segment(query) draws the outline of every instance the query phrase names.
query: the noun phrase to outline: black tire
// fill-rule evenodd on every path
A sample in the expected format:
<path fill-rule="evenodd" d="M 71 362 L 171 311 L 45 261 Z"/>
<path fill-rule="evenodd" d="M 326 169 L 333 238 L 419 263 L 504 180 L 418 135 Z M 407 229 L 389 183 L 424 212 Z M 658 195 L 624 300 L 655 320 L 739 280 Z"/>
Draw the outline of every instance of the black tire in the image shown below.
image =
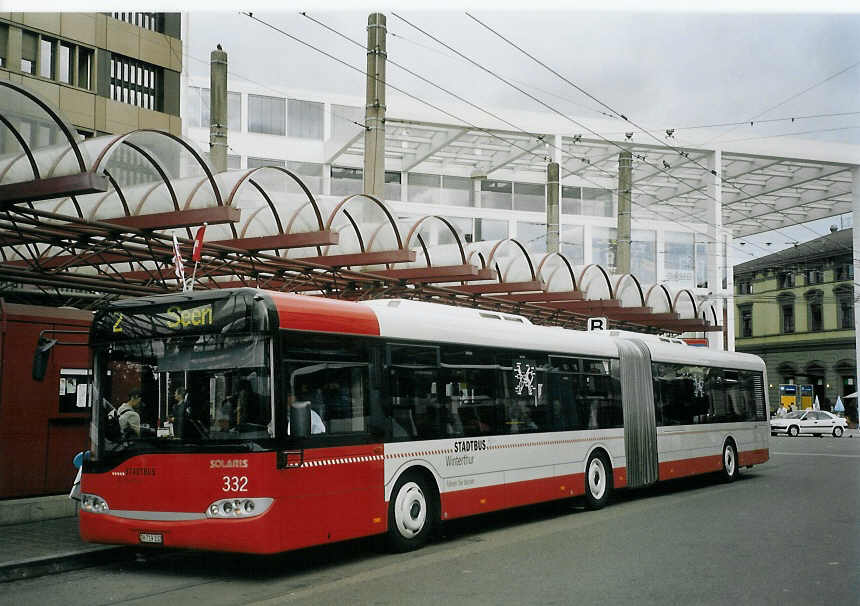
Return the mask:
<path fill-rule="evenodd" d="M 728 441 L 724 444 L 722 456 L 722 477 L 725 482 L 732 482 L 738 478 L 739 474 L 739 466 L 737 452 L 734 442 Z"/>
<path fill-rule="evenodd" d="M 585 503 L 587 508 L 593 510 L 601 509 L 608 503 L 613 489 L 613 481 L 612 468 L 606 455 L 601 451 L 596 451 L 590 455 L 586 466 L 585 481 Z"/>
<path fill-rule="evenodd" d="M 833 436 L 837 438 L 843 437 L 842 436 L 844 432 L 843 428 L 840 426 L 838 426 L 833 428 Z"/>
<path fill-rule="evenodd" d="M 787 432 L 789 436 L 793 437 L 797 437 L 799 434 L 799 427 L 795 425 L 793 425 L 788 428 Z"/>
<path fill-rule="evenodd" d="M 389 504 L 387 544 L 392 551 L 403 552 L 414 550 L 424 546 L 439 522 L 439 505 L 436 493 L 420 473 L 411 471 L 403 474 L 398 480 L 392 492 Z"/>

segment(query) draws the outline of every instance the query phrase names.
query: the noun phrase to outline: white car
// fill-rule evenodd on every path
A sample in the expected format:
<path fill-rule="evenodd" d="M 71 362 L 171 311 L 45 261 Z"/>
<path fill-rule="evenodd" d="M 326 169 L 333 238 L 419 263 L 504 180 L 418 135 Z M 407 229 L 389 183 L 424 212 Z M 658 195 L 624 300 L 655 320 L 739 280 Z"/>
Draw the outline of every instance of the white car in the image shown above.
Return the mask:
<path fill-rule="evenodd" d="M 791 412 L 782 417 L 772 417 L 770 423 L 771 435 L 784 434 L 795 437 L 802 433 L 818 436 L 829 433 L 835 437 L 841 437 L 847 427 L 847 420 L 829 412 L 823 411 L 805 410 Z"/>

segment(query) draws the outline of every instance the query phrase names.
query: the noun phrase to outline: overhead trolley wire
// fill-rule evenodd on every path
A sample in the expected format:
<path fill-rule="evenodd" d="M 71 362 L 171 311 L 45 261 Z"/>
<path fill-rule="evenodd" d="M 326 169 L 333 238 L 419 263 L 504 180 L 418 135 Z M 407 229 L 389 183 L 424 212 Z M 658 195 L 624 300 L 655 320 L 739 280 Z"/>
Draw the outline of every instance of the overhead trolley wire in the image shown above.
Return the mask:
<path fill-rule="evenodd" d="M 466 15 L 486 29 L 585 95 L 594 100 L 627 122 L 638 128 L 660 144 L 672 149 L 707 172 L 719 178 L 723 184 L 730 184 L 741 193 L 752 199 L 757 199 L 758 196 L 749 194 L 744 190 L 742 185 L 732 180 L 723 180 L 715 168 L 711 169 L 703 165 L 695 159 L 690 159 L 689 152 L 664 142 L 646 129 L 630 119 L 623 113 L 616 110 L 562 75 L 542 61 L 526 51 L 518 45 L 466 11 Z M 752 119 L 780 106 L 823 83 L 830 80 L 860 64 L 858 62 L 845 69 L 771 107 Z M 413 25 L 395 13 L 391 13 L 397 17 L 443 45 L 448 46 L 434 37 Z M 689 186 L 683 179 L 672 174 L 666 170 L 660 170 L 664 173 L 684 184 Z M 461 54 L 463 58 L 490 73 L 487 69 Z M 553 108 L 549 108 L 555 112 L 581 126 L 581 124 L 562 114 Z M 785 218 L 791 218 L 788 214 L 782 211 L 773 210 Z M 801 226 L 818 235 L 815 231 L 802 223 L 795 223 Z M 532 96 L 528 95 L 546 107 L 550 106 Z M 592 130 L 588 130 L 608 142 L 606 138 Z M 661 168 L 643 160 L 647 164 L 653 168 Z M 507 81 L 497 75 L 496 77 L 510 85 Z M 781 232 L 782 228 L 777 228 L 773 231 Z M 714 196 L 706 194 L 710 198 L 716 200 Z"/>

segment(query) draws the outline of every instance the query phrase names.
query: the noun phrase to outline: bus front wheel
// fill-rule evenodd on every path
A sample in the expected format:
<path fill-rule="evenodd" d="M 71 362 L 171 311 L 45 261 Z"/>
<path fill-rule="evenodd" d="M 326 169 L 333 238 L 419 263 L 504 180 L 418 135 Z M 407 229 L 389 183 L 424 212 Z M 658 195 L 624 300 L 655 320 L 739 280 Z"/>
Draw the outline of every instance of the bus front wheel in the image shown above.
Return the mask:
<path fill-rule="evenodd" d="M 612 489 L 612 479 L 611 466 L 606 455 L 602 452 L 598 451 L 591 454 L 586 465 L 585 488 L 585 503 L 588 508 L 594 510 L 604 507 L 608 502 Z"/>
<path fill-rule="evenodd" d="M 400 477 L 392 491 L 389 505 L 387 542 L 392 551 L 403 552 L 418 549 L 426 543 L 438 519 L 438 507 L 435 493 L 421 474 L 413 471 L 405 473 Z"/>

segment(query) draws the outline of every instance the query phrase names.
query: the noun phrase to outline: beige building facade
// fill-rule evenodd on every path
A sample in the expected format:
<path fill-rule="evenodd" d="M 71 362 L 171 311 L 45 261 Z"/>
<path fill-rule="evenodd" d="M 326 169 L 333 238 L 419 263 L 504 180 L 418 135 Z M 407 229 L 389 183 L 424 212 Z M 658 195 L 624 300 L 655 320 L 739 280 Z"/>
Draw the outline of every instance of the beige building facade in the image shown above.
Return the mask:
<path fill-rule="evenodd" d="M 0 13 L 0 78 L 20 84 L 46 99 L 84 137 L 126 132 L 144 128 L 158 129 L 181 136 L 180 103 L 180 75 L 182 68 L 182 43 L 180 35 L 180 15 L 176 13 L 56 13 Z"/>
<path fill-rule="evenodd" d="M 852 260 L 852 229 L 845 229 L 770 255 L 734 266 L 736 350 L 759 355 L 766 361 L 771 408 L 776 408 L 780 401 L 779 384 L 811 385 L 823 409 L 832 410 L 839 395 L 843 397 L 857 392 L 854 301 L 854 274 Z M 844 402 L 847 413 L 852 419 L 856 417 L 856 405 L 854 399 Z"/>

